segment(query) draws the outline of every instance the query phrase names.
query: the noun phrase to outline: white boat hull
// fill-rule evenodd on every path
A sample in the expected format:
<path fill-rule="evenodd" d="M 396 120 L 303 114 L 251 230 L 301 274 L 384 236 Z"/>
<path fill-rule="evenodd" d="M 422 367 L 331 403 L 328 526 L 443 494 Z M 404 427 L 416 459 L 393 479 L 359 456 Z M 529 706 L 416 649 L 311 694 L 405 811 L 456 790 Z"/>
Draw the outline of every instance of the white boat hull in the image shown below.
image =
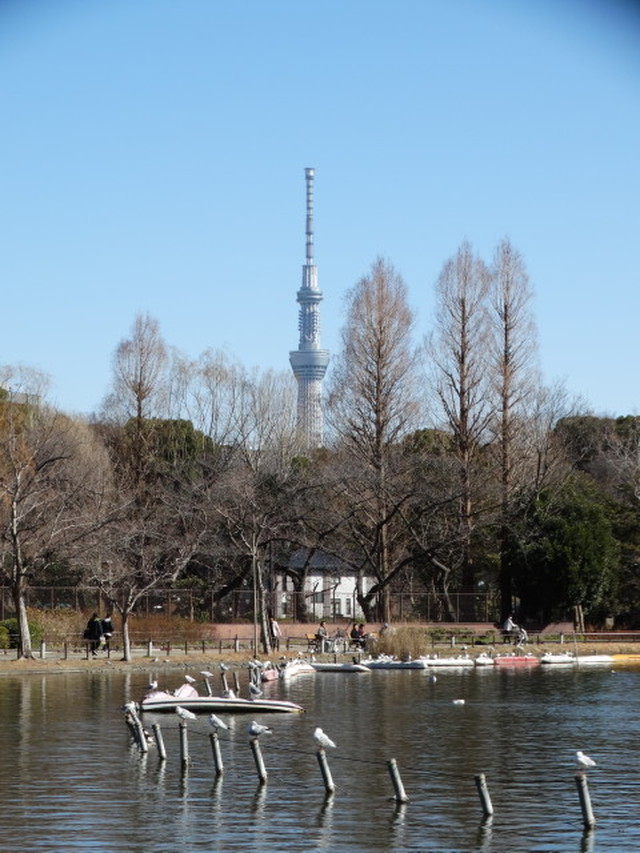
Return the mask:
<path fill-rule="evenodd" d="M 363 664 L 353 663 L 342 663 L 320 662 L 312 662 L 313 669 L 317 672 L 356 672 L 360 673 L 365 672 L 371 672 L 370 668 Z"/>
<path fill-rule="evenodd" d="M 430 668 L 442 668 L 446 667 L 455 668 L 461 668 L 474 667 L 475 665 L 474 660 L 469 657 L 464 657 L 452 657 L 440 658 L 436 657 L 428 658 L 423 658 L 426 664 Z"/>
<path fill-rule="evenodd" d="M 423 670 L 427 668 L 427 664 L 421 659 L 405 661 L 382 658 L 378 659 L 362 660 L 362 665 L 371 670 L 391 670 L 389 669 L 400 670 L 406 669 L 415 670 Z"/>

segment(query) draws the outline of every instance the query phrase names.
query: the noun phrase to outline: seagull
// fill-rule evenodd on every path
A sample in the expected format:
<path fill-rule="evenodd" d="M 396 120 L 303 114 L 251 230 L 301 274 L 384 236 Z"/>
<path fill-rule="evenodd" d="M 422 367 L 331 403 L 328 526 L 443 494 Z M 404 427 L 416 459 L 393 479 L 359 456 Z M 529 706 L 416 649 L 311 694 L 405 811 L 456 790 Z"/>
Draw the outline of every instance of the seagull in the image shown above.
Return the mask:
<path fill-rule="evenodd" d="M 226 672 L 230 669 L 229 668 L 225 663 L 221 662 L 220 663 L 220 669 L 222 672 Z"/>
<path fill-rule="evenodd" d="M 206 678 L 210 678 L 213 677 L 213 673 L 210 672 L 205 670 L 200 672 L 201 675 Z"/>
<path fill-rule="evenodd" d="M 196 715 L 190 711 L 180 706 L 176 706 L 175 710 L 177 715 L 182 719 L 187 720 L 191 719 L 193 720 L 197 719 Z"/>
<path fill-rule="evenodd" d="M 196 679 L 191 676 L 187 674 L 184 677 L 185 681 L 191 684 L 195 683 Z"/>
<path fill-rule="evenodd" d="M 429 679 L 430 683 L 434 684 L 437 682 L 437 678 L 434 672 L 429 675 Z"/>
<path fill-rule="evenodd" d="M 130 700 L 122 706 L 122 710 L 123 710 L 133 715 L 137 715 L 137 706 L 135 702 Z"/>
<path fill-rule="evenodd" d="M 215 730 L 219 729 L 228 730 L 228 725 L 220 718 L 214 714 L 210 714 L 209 719 L 210 724 Z"/>
<path fill-rule="evenodd" d="M 328 737 L 320 727 L 318 727 L 313 731 L 313 736 L 316 741 L 320 746 L 324 748 L 328 747 L 332 748 L 336 748 L 336 744 Z"/>
<path fill-rule="evenodd" d="M 465 700 L 463 699 L 454 699 L 452 704 L 457 705 L 463 705 L 465 704 Z"/>
<path fill-rule="evenodd" d="M 258 698 L 263 695 L 263 691 L 255 683 L 251 682 L 249 685 L 249 689 L 252 697 Z"/>
<path fill-rule="evenodd" d="M 158 683 L 157 680 L 151 680 L 147 687 L 148 690 L 154 690 L 158 687 Z"/>
<path fill-rule="evenodd" d="M 272 730 L 268 727 L 264 725 L 260 724 L 253 720 L 248 727 L 248 732 L 252 737 L 257 738 L 263 734 L 272 733 Z"/>
<path fill-rule="evenodd" d="M 578 766 L 584 769 L 589 768 L 596 766 L 596 762 L 588 756 L 581 751 L 579 749 L 576 753 L 576 758 Z"/>

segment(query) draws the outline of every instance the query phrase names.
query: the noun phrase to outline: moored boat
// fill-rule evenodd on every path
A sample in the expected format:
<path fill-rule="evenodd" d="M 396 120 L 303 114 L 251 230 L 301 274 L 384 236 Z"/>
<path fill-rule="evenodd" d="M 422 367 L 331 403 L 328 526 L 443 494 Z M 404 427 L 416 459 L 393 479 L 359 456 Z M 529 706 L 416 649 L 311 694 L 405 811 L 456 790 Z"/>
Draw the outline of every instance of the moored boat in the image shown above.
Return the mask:
<path fill-rule="evenodd" d="M 614 656 L 603 654 L 595 654 L 591 655 L 576 655 L 576 662 L 577 666 L 612 666 L 614 662 Z"/>
<path fill-rule="evenodd" d="M 257 698 L 246 699 L 235 696 L 231 690 L 227 696 L 202 696 L 189 684 L 184 684 L 174 692 L 159 690 L 154 690 L 146 694 L 139 704 L 140 710 L 144 712 L 175 712 L 176 708 L 180 707 L 196 713 L 259 713 L 282 712 L 304 712 L 303 707 L 295 703 L 285 700 Z"/>
<path fill-rule="evenodd" d="M 547 652 L 540 657 L 540 663 L 546 665 L 575 665 L 576 661 L 576 657 L 570 652 L 555 653 Z"/>
<path fill-rule="evenodd" d="M 505 654 L 497 655 L 494 660 L 495 665 L 505 667 L 514 667 L 521 666 L 525 667 L 540 664 L 540 658 L 530 653 L 520 654 L 513 653 L 511 654 Z"/>
<path fill-rule="evenodd" d="M 361 661 L 361 664 L 370 669 L 412 669 L 427 669 L 427 664 L 423 658 L 407 660 L 401 660 L 391 656 L 385 655 L 381 655 L 375 658 L 369 658 Z"/>
<path fill-rule="evenodd" d="M 474 660 L 474 666 L 494 666 L 494 657 L 485 652 L 481 652 Z"/>
<path fill-rule="evenodd" d="M 369 667 L 361 663 L 349 662 L 340 663 L 338 662 L 324 662 L 312 661 L 311 664 L 313 668 L 316 672 L 341 672 L 350 673 L 354 672 L 359 673 L 372 671 Z"/>
<path fill-rule="evenodd" d="M 280 679 L 287 681 L 296 676 L 306 674 L 314 674 L 316 670 L 309 661 L 303 658 L 296 658 L 288 661 L 279 667 L 279 675 Z"/>
<path fill-rule="evenodd" d="M 465 655 L 442 657 L 434 656 L 421 658 L 429 668 L 437 667 L 463 668 L 475 666 L 474 659 L 465 654 Z"/>

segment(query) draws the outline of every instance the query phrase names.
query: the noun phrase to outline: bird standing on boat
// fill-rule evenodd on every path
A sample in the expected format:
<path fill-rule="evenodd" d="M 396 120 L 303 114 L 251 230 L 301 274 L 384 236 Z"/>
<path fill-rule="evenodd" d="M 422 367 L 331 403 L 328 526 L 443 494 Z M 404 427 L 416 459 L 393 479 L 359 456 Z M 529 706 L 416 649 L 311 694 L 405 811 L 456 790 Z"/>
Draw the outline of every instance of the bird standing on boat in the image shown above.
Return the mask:
<path fill-rule="evenodd" d="M 579 767 L 583 769 L 587 769 L 596 766 L 596 762 L 588 756 L 581 751 L 579 749 L 576 753 L 576 760 Z"/>
<path fill-rule="evenodd" d="M 196 715 L 187 709 L 180 706 L 176 706 L 175 710 L 177 715 L 182 719 L 186 721 L 187 720 L 193 720 L 197 719 Z"/>
<path fill-rule="evenodd" d="M 328 737 L 320 727 L 318 727 L 313 731 L 313 736 L 316 741 L 320 747 L 325 748 L 336 748 L 336 744 Z"/>
<path fill-rule="evenodd" d="M 272 733 L 272 730 L 268 727 L 264 725 L 260 724 L 253 720 L 248 727 L 248 732 L 252 737 L 257 738 L 263 734 Z"/>
<path fill-rule="evenodd" d="M 217 731 L 217 729 L 228 730 L 228 725 L 220 718 L 216 715 L 212 713 L 209 717 L 209 721 L 211 726 Z"/>

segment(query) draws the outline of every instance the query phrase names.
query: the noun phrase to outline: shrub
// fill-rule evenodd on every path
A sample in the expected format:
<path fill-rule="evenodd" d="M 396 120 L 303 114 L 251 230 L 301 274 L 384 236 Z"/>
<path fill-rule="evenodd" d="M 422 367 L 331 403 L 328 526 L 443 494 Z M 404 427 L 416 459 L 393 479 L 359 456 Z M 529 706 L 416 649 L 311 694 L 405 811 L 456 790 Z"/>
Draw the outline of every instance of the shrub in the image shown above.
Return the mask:
<path fill-rule="evenodd" d="M 17 648 L 19 641 L 18 619 L 14 618 L 9 618 L 0 622 L 0 629 L 4 628 L 8 635 L 9 641 L 9 648 Z M 32 621 L 28 621 L 32 646 L 38 645 L 41 641 L 42 635 L 39 625 Z"/>

